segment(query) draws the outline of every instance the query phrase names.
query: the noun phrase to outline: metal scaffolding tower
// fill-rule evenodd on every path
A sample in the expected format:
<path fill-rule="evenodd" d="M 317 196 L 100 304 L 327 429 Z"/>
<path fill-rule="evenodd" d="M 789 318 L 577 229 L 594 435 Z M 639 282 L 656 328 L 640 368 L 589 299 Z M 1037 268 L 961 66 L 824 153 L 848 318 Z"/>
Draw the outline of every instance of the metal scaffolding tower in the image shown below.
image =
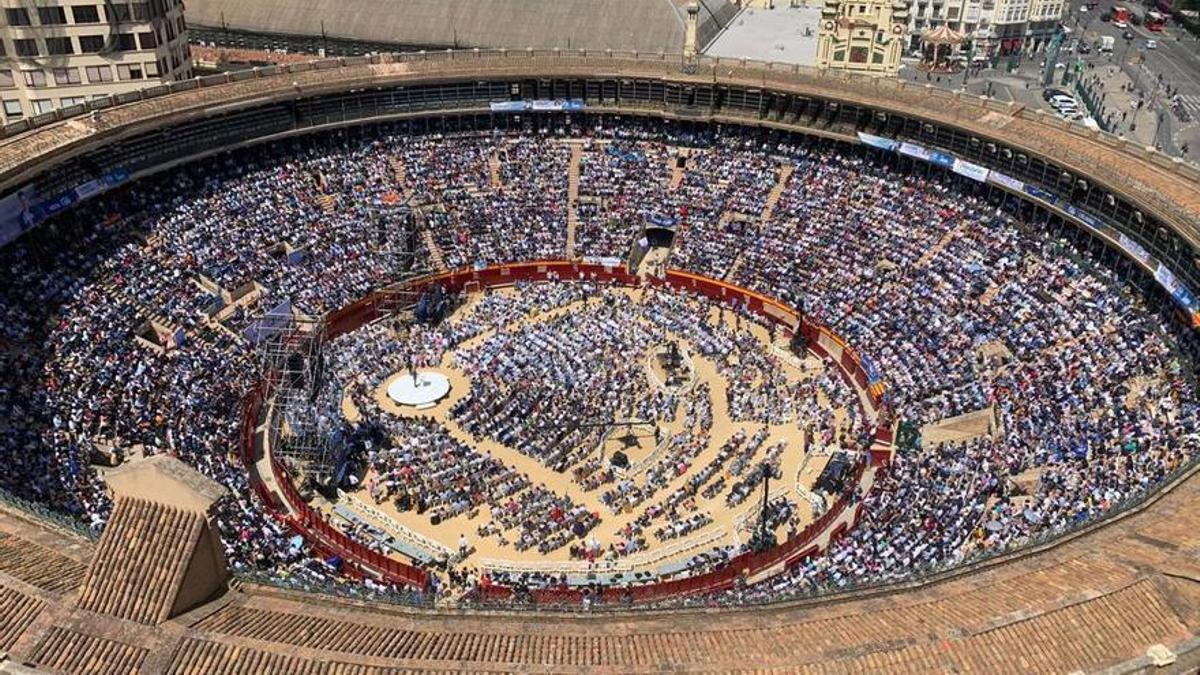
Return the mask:
<path fill-rule="evenodd" d="M 337 394 L 326 388 L 323 351 L 326 338 L 325 321 L 289 312 L 285 315 L 272 315 L 269 324 L 259 330 L 256 348 L 262 370 L 270 383 L 278 426 L 272 450 L 274 455 L 298 465 L 301 470 L 322 479 L 333 472 L 334 441 L 341 424 L 338 406 L 329 406 L 329 399 Z"/>

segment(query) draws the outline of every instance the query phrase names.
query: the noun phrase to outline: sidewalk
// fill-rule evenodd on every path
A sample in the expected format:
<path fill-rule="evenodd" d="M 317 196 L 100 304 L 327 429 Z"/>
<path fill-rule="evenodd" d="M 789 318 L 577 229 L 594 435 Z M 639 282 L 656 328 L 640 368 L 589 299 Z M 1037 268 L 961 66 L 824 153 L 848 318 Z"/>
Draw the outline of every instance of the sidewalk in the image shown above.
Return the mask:
<path fill-rule="evenodd" d="M 1153 104 L 1154 96 L 1141 93 L 1127 74 L 1116 64 L 1091 64 L 1082 74 L 1082 82 L 1099 106 L 1098 116 L 1112 133 L 1122 135 L 1142 145 L 1154 145 L 1158 127 L 1157 113 Z"/>

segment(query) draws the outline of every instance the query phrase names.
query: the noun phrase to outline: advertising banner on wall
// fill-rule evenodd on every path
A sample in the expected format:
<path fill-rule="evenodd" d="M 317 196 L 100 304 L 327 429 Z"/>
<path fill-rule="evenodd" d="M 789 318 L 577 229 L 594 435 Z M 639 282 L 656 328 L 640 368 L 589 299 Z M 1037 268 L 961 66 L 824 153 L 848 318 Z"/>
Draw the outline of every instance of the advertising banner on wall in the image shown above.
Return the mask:
<path fill-rule="evenodd" d="M 930 151 L 923 147 L 909 142 L 902 142 L 899 147 L 899 153 L 927 161 L 931 159 Z"/>
<path fill-rule="evenodd" d="M 41 221 L 36 205 L 36 194 L 34 186 L 28 185 L 0 200 L 0 245 L 4 245 L 15 239 Z"/>
<path fill-rule="evenodd" d="M 528 102 L 524 101 L 505 101 L 501 102 L 491 102 L 489 105 L 491 112 L 504 112 L 509 113 L 522 112 L 528 109 Z"/>
<path fill-rule="evenodd" d="M 897 141 L 884 137 L 858 132 L 857 135 L 861 143 L 870 146 L 890 151 L 894 151 L 900 145 Z"/>
<path fill-rule="evenodd" d="M 980 182 L 985 182 L 988 176 L 989 170 L 982 166 L 956 158 L 953 161 L 952 170 L 956 173 Z"/>
<path fill-rule="evenodd" d="M 620 257 L 615 257 L 583 256 L 583 262 L 590 264 L 599 265 L 610 268 L 615 268 L 620 266 L 624 263 Z"/>
<path fill-rule="evenodd" d="M 954 164 L 955 160 L 954 156 L 940 151 L 930 150 L 928 153 L 928 161 L 934 164 L 947 168 L 952 168 Z"/>
<path fill-rule="evenodd" d="M 1068 214 L 1081 221 L 1093 229 L 1098 230 L 1104 229 L 1104 224 L 1090 214 L 1070 204 L 1065 204 L 1061 206 Z"/>
<path fill-rule="evenodd" d="M 1148 264 L 1150 260 L 1150 255 L 1146 249 L 1122 232 L 1118 238 L 1118 245 L 1133 257 L 1144 264 Z"/>
<path fill-rule="evenodd" d="M 990 170 L 988 174 L 988 181 L 1015 191 L 1024 192 L 1024 183 L 1021 181 L 994 170 Z"/>
<path fill-rule="evenodd" d="M 549 111 L 579 111 L 584 109 L 584 103 L 582 99 L 537 99 L 530 101 L 510 101 L 490 102 L 489 107 L 492 112 L 514 113 L 528 111 L 542 112 Z"/>
<path fill-rule="evenodd" d="M 33 185 L 24 186 L 14 193 L 0 200 L 0 246 L 5 245 L 36 225 L 82 201 L 97 195 L 128 180 L 130 176 L 128 169 L 118 168 L 110 171 L 100 178 L 84 182 L 49 199 L 40 199 Z"/>
<path fill-rule="evenodd" d="M 1057 196 L 1037 186 L 1030 184 L 1024 184 L 1024 189 L 1025 193 L 1051 204 L 1055 204 L 1059 201 Z"/>
<path fill-rule="evenodd" d="M 534 111 L 578 111 L 584 108 L 582 99 L 565 99 L 547 100 L 539 99 L 531 101 L 531 109 Z"/>

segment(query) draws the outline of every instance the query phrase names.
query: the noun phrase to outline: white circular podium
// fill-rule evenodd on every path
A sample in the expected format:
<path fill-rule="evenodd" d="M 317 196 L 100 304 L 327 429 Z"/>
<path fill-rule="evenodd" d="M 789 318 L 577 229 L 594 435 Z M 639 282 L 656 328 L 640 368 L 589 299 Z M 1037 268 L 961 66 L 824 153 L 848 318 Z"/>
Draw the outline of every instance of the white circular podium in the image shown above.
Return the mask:
<path fill-rule="evenodd" d="M 436 402 L 447 396 L 450 390 L 450 383 L 448 378 L 443 374 L 433 371 L 418 371 L 415 379 L 409 374 L 403 374 L 395 380 L 388 386 L 387 393 L 388 397 L 398 405 L 420 408 L 426 408 L 434 406 Z"/>

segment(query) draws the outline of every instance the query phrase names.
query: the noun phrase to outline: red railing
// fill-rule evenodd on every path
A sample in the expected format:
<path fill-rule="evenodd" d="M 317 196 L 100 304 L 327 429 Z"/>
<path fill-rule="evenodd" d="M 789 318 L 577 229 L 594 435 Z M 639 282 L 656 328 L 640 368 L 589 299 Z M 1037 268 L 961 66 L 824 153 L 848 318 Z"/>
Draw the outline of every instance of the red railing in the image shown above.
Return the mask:
<path fill-rule="evenodd" d="M 256 430 L 261 412 L 263 399 L 263 386 L 254 387 L 243 400 L 243 415 L 240 428 L 240 454 L 254 491 L 264 504 L 271 515 L 284 522 L 307 542 L 318 554 L 326 557 L 335 555 L 342 559 L 344 572 L 353 578 L 377 577 L 389 583 L 397 583 L 424 589 L 427 582 L 427 575 L 423 570 L 396 560 L 370 549 L 334 528 L 317 512 L 307 505 L 297 492 L 291 476 L 285 467 L 273 462 L 271 466 L 274 479 L 294 514 L 289 518 L 277 496 L 268 490 L 253 468 Z"/>
<path fill-rule="evenodd" d="M 294 512 L 291 519 L 293 527 L 308 541 L 327 551 L 340 557 L 344 563 L 366 572 L 375 572 L 386 582 L 403 584 L 419 588 L 425 588 L 428 575 L 421 569 L 394 559 L 371 549 L 345 534 L 332 525 L 318 512 L 305 503 L 296 490 L 291 476 L 287 468 L 276 462 L 272 462 L 275 478 Z"/>
<path fill-rule="evenodd" d="M 700 575 L 622 589 L 607 589 L 608 598 L 619 594 L 636 602 L 651 602 L 668 598 L 716 592 L 732 588 L 740 576 L 755 574 L 780 564 L 790 567 L 822 551 L 816 540 L 851 507 L 848 497 L 842 495 L 827 512 L 806 526 L 798 535 L 767 551 L 742 554 L 720 569 Z M 823 335 L 841 348 L 840 371 L 852 385 L 866 392 L 874 405 L 879 406 L 883 387 L 868 388 L 868 377 L 859 357 L 840 337 L 776 300 L 733 285 L 690 273 L 671 270 L 664 278 L 652 278 L 650 283 L 695 291 L 717 300 L 740 304 L 763 318 L 781 325 L 788 334 L 797 329 L 803 332 L 810 349 L 829 357 L 819 340 Z M 425 588 L 429 577 L 424 571 L 370 549 L 336 529 L 299 497 L 287 468 L 273 462 L 274 478 L 295 514 L 288 523 L 319 552 L 340 557 L 351 576 L 381 576 L 385 581 Z M 551 279 L 584 279 L 628 285 L 639 284 L 641 279 L 620 269 L 580 262 L 537 261 L 472 270 L 461 270 L 418 278 L 406 283 L 406 290 L 419 292 L 437 284 L 449 291 L 460 291 L 470 282 L 486 288 L 519 282 Z M 381 291 L 327 316 L 327 333 L 331 338 L 351 331 L 376 318 L 389 292 Z M 246 398 L 242 428 L 243 457 L 248 467 L 252 461 L 255 431 L 263 397 L 261 387 Z M 555 588 L 532 589 L 531 598 L 537 604 L 578 604 L 586 595 L 581 588 Z M 474 590 L 474 597 L 485 602 L 507 602 L 515 597 L 513 588 L 491 583 Z M 861 517 L 860 503 L 851 522 L 843 522 L 830 534 L 830 543 L 845 534 Z M 258 482 L 254 488 L 268 505 L 280 506 L 277 500 Z M 873 434 L 877 440 L 890 439 L 890 430 L 883 423 Z M 860 464 L 850 485 L 859 486 L 866 467 Z"/>

